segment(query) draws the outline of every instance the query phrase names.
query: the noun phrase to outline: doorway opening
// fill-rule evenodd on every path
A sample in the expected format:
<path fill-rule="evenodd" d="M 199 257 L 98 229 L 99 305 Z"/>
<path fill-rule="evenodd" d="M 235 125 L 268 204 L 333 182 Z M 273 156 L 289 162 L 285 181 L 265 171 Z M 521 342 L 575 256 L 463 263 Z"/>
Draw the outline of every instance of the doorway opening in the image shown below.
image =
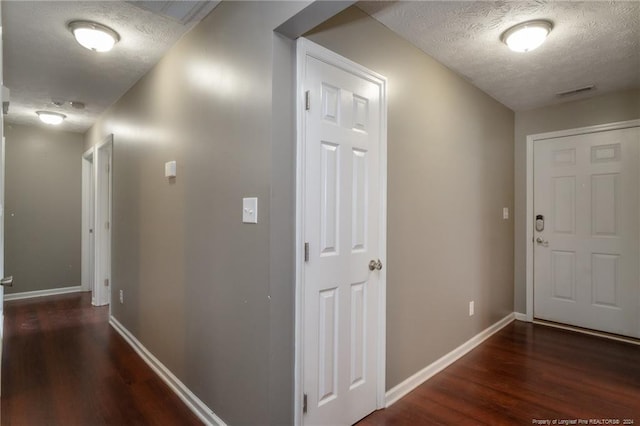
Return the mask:
<path fill-rule="evenodd" d="M 111 238 L 112 216 L 112 165 L 113 137 L 111 134 L 104 142 L 83 154 L 82 184 L 82 285 L 85 290 L 92 292 L 92 305 L 97 306 L 110 305 L 111 297 Z"/>
<path fill-rule="evenodd" d="M 95 190 L 94 149 L 92 148 L 84 153 L 82 159 L 82 223 L 81 242 L 82 246 L 81 257 L 81 284 L 84 291 L 90 291 L 92 305 L 96 305 L 95 296 L 95 240 L 94 236 L 95 210 Z"/>

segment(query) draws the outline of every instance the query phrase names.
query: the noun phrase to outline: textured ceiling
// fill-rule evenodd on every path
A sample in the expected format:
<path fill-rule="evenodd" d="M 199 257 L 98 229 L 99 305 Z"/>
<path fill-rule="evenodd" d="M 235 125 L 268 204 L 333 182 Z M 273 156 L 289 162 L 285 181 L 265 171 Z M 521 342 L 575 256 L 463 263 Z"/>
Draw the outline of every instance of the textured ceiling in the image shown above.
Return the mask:
<path fill-rule="evenodd" d="M 136 5 L 119 1 L 2 1 L 4 84 L 11 90 L 9 114 L 4 118 L 10 123 L 40 125 L 35 110 L 49 110 L 61 112 L 69 116 L 59 128 L 69 131 L 85 132 L 101 113 L 127 91 L 134 83 L 154 66 L 171 46 L 218 2 L 208 2 L 203 9 L 202 2 L 183 2 L 172 8 L 172 2 L 158 2 L 162 7 L 150 12 L 148 2 L 135 2 Z M 69 21 L 79 19 L 96 21 L 112 28 L 119 33 L 121 39 L 111 52 L 100 54 L 84 49 L 76 43 L 66 26 Z M 51 104 L 52 100 L 79 101 L 87 104 L 84 110 L 73 109 L 68 103 L 59 108 Z"/>
<path fill-rule="evenodd" d="M 640 2 L 552 2 L 540 0 L 509 2 L 459 2 L 455 1 L 403 2 L 361 2 L 358 7 L 513 110 L 521 110 L 631 87 L 640 87 Z M 6 120 L 11 123 L 40 124 L 34 111 L 43 109 L 60 111 L 68 116 L 61 130 L 85 132 L 100 114 L 121 96 L 162 57 L 171 46 L 200 19 L 213 9 L 219 2 L 175 1 L 3 1 L 4 83 L 11 91 L 11 105 Z M 499 41 L 501 33 L 512 25 L 528 19 L 550 19 L 556 25 L 547 42 L 540 48 L 527 54 L 515 54 Z M 120 34 L 121 40 L 110 53 L 96 54 L 80 47 L 65 27 L 68 22 L 76 19 L 94 20 L 111 27 Z M 592 84 L 596 85 L 596 91 L 561 99 L 555 93 Z M 59 108 L 51 104 L 52 100 L 85 102 L 86 110 L 75 110 L 67 103 Z"/>
<path fill-rule="evenodd" d="M 533 1 L 482 1 L 472 2 L 442 1 L 406 2 L 360 2 L 357 6 L 380 22 L 502 103 L 514 110 L 523 110 L 627 88 L 640 87 L 640 2 L 606 1 L 594 1 L 578 2 L 537 0 Z M 532 19 L 546 19 L 554 22 L 554 28 L 547 40 L 540 48 L 528 53 L 512 53 L 500 40 L 501 33 L 515 24 Z M 571 97 L 557 98 L 556 93 L 594 84 L 596 90 Z"/>

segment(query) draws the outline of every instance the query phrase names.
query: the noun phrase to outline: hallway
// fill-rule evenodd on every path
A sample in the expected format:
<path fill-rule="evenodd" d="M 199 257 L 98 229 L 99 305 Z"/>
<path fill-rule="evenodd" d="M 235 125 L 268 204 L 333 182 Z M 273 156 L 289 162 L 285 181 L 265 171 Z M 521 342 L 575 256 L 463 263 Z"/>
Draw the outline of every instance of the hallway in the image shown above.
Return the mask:
<path fill-rule="evenodd" d="M 3 426 L 18 425 L 197 425 L 202 423 L 108 324 L 109 307 L 91 307 L 91 293 L 74 294 L 5 302 L 4 345 L 2 372 L 1 422 Z"/>

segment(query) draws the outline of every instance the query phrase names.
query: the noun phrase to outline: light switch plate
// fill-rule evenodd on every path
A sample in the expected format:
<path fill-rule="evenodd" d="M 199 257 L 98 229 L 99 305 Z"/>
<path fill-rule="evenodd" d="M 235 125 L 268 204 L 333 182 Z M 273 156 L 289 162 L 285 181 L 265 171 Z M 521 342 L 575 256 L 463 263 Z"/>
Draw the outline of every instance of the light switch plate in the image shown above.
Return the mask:
<path fill-rule="evenodd" d="M 176 161 L 170 161 L 165 163 L 165 177 L 170 178 L 175 178 L 176 176 L 177 168 Z"/>
<path fill-rule="evenodd" d="M 504 207 L 503 210 L 503 218 L 504 220 L 509 219 L 509 209 L 508 207 Z"/>
<path fill-rule="evenodd" d="M 243 198 L 243 211 L 242 213 L 243 223 L 258 223 L 258 199 L 254 197 L 251 198 Z"/>

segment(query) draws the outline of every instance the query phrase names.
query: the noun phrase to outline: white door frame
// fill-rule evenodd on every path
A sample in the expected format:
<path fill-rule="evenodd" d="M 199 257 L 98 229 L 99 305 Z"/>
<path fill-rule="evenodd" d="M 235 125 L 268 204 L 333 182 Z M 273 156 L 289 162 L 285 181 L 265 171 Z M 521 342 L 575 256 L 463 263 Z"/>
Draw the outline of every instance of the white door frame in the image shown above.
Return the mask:
<path fill-rule="evenodd" d="M 310 56 L 368 80 L 374 79 L 383 86 L 380 101 L 381 110 L 380 133 L 380 196 L 381 200 L 380 223 L 380 251 L 379 258 L 386 265 L 387 157 L 387 83 L 386 78 L 304 38 L 299 38 L 296 47 L 297 54 L 296 105 L 297 138 L 296 151 L 296 248 L 295 297 L 295 359 L 294 382 L 294 425 L 303 425 L 303 401 L 304 383 L 303 379 L 304 363 L 304 253 L 303 233 L 305 228 L 304 217 L 305 193 L 304 183 L 305 169 L 304 134 L 304 120 L 305 102 L 303 85 L 306 65 L 305 56 Z M 377 329 L 378 333 L 377 398 L 377 409 L 385 408 L 386 341 L 386 267 L 379 271 L 378 318 Z"/>
<path fill-rule="evenodd" d="M 94 153 L 95 217 L 94 221 L 95 255 L 94 267 L 95 273 L 94 283 L 95 289 L 95 301 L 94 305 L 99 306 L 110 304 L 111 298 L 111 250 L 112 216 L 111 208 L 112 200 L 112 175 L 111 170 L 105 174 L 107 164 L 112 165 L 113 135 L 109 135 L 101 144 L 96 147 Z M 104 285 L 105 279 L 109 279 L 109 286 Z"/>
<path fill-rule="evenodd" d="M 4 122 L 2 106 L 3 104 L 3 60 L 2 5 L 0 1 L 0 145 L 0 233 L 0 278 L 4 277 L 4 216 L 5 202 L 4 198 L 5 170 L 5 149 Z M 1 384 L 1 365 L 3 342 L 3 329 L 4 319 L 3 314 L 4 292 L 4 288 L 0 288 L 0 386 Z M 1 394 L 1 385 L 0 392 Z"/>
<path fill-rule="evenodd" d="M 533 322 L 534 308 L 534 235 L 533 231 L 534 223 L 534 195 L 533 191 L 534 173 L 534 145 L 536 141 L 562 137 L 609 131 L 635 127 L 640 127 L 640 119 L 596 125 L 565 130 L 531 135 L 527 135 L 526 158 L 526 186 L 527 184 L 526 208 L 526 313 L 525 311 L 526 321 Z"/>
<path fill-rule="evenodd" d="M 92 147 L 82 155 L 82 197 L 81 242 L 82 246 L 81 273 L 81 283 L 83 290 L 92 292 L 92 304 L 95 304 L 95 291 L 94 286 L 95 273 L 94 269 L 95 255 L 95 250 L 92 246 L 92 242 L 94 226 L 95 212 L 94 180 L 95 176 L 94 165 L 94 148 Z"/>
<path fill-rule="evenodd" d="M 6 144 L 4 133 L 2 111 L 0 108 L 0 278 L 3 278 L 5 272 L 4 268 L 5 246 L 4 242 L 5 232 L 5 176 L 6 152 L 5 148 Z M 2 376 L 1 364 L 3 348 L 4 303 L 4 288 L 0 286 L 0 396 L 1 394 L 1 374 Z M 1 32 L 2 28 L 0 22 L 0 55 L 1 57 Z M 2 102 L 2 98 L 0 94 L 0 105 Z M 0 67 L 2 61 L 0 56 Z M 0 70 L 0 78 L 2 71 Z"/>

